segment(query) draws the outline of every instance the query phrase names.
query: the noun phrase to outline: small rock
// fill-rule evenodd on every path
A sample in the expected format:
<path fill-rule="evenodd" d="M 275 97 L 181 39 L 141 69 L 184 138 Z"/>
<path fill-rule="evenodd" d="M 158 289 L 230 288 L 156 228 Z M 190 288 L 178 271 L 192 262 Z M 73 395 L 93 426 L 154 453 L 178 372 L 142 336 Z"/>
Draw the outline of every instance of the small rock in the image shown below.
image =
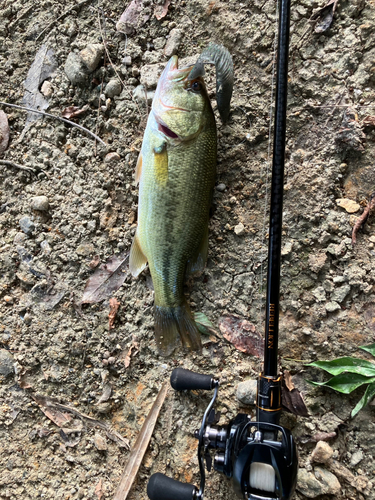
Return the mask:
<path fill-rule="evenodd" d="M 336 201 L 337 205 L 343 208 L 349 213 L 353 213 L 357 212 L 360 208 L 360 205 L 354 201 L 347 198 L 338 198 L 340 199 L 336 199 Z"/>
<path fill-rule="evenodd" d="M 238 384 L 237 391 L 237 399 L 244 404 L 249 405 L 253 405 L 256 403 L 257 387 L 257 380 L 248 380 Z"/>
<path fill-rule="evenodd" d="M 52 85 L 50 81 L 46 80 L 45 80 L 42 85 L 41 88 L 41 93 L 46 97 L 50 97 L 53 93 L 54 90 Z"/>
<path fill-rule="evenodd" d="M 316 445 L 315 449 L 313 451 L 311 456 L 311 460 L 314 462 L 323 463 L 327 462 L 332 456 L 333 454 L 333 450 L 326 441 L 319 441 Z"/>
<path fill-rule="evenodd" d="M 101 436 L 100 434 L 96 433 L 95 432 L 94 440 L 94 444 L 96 448 L 100 451 L 105 451 L 108 449 L 106 439 Z"/>
<path fill-rule="evenodd" d="M 79 55 L 82 61 L 91 74 L 97 67 L 100 61 L 100 60 L 104 53 L 104 46 L 101 44 L 89 44 L 86 48 L 81 51 Z"/>
<path fill-rule="evenodd" d="M 14 301 L 13 297 L 6 295 L 3 298 L 5 303 L 9 305 L 12 305 Z"/>
<path fill-rule="evenodd" d="M 116 163 L 121 160 L 121 158 L 119 154 L 115 152 L 110 152 L 105 156 L 104 161 L 106 163 Z"/>
<path fill-rule="evenodd" d="M 342 303 L 346 297 L 349 293 L 351 289 L 350 285 L 347 285 L 347 284 L 340 287 L 334 291 L 331 297 L 331 300 L 335 302 Z"/>
<path fill-rule="evenodd" d="M 112 98 L 121 94 L 122 87 L 120 82 L 116 79 L 111 79 L 108 83 L 105 88 L 105 95 L 110 98 Z"/>
<path fill-rule="evenodd" d="M 170 57 L 176 54 L 178 50 L 182 37 L 182 30 L 177 28 L 171 30 L 169 37 L 165 46 L 164 52 L 165 56 Z"/>
<path fill-rule="evenodd" d="M 326 253 L 320 252 L 315 252 L 309 254 L 308 260 L 310 268 L 313 272 L 318 273 L 323 267 L 327 259 L 327 257 Z"/>
<path fill-rule="evenodd" d="M 45 254 L 50 254 L 51 252 L 51 247 L 48 242 L 49 241 L 43 240 L 40 244 L 40 246 L 42 250 Z"/>
<path fill-rule="evenodd" d="M 245 228 L 243 224 L 243 223 L 240 222 L 239 224 L 234 227 L 234 231 L 236 235 L 240 236 L 241 235 L 245 232 Z"/>
<path fill-rule="evenodd" d="M 23 318 L 24 322 L 26 325 L 30 325 L 32 321 L 32 317 L 31 314 L 27 313 L 26 313 Z"/>
<path fill-rule="evenodd" d="M 128 56 L 123 57 L 122 62 L 124 64 L 127 66 L 131 66 L 132 62 L 131 56 L 127 55 Z"/>
<path fill-rule="evenodd" d="M 326 300 L 326 293 L 323 287 L 324 286 L 319 286 L 312 291 L 312 295 L 316 298 L 317 302 L 322 302 Z"/>
<path fill-rule="evenodd" d="M 139 102 L 145 102 L 146 100 L 146 93 L 143 85 L 139 85 L 134 89 L 133 93 L 133 97 Z M 155 91 L 153 91 L 147 90 L 147 100 L 148 104 L 151 104 L 155 94 Z"/>
<path fill-rule="evenodd" d="M 72 188 L 74 193 L 78 195 L 82 194 L 83 190 L 81 186 L 78 184 L 74 184 Z"/>
<path fill-rule="evenodd" d="M 27 215 L 19 220 L 19 224 L 21 229 L 25 234 L 29 235 L 33 234 L 32 233 L 35 229 L 35 225 L 31 219 Z"/>
<path fill-rule="evenodd" d="M 94 220 L 92 220 L 88 222 L 86 228 L 90 231 L 94 231 L 96 228 L 96 221 Z"/>
<path fill-rule="evenodd" d="M 325 308 L 327 311 L 328 312 L 334 312 L 341 309 L 340 305 L 336 302 L 335 301 L 331 301 L 325 304 Z"/>
<path fill-rule="evenodd" d="M 220 192 L 224 192 L 226 188 L 226 185 L 223 183 L 221 183 L 216 186 L 216 190 Z"/>
<path fill-rule="evenodd" d="M 291 254 L 293 247 L 293 242 L 286 242 L 282 249 L 281 250 L 281 255 L 283 256 L 287 256 Z"/>
<path fill-rule="evenodd" d="M 31 203 L 30 205 L 32 209 L 40 211 L 47 211 L 49 208 L 49 201 L 47 197 L 48 196 L 36 196 L 31 199 Z"/>
<path fill-rule="evenodd" d="M 0 375 L 6 377 L 10 375 L 14 372 L 14 363 L 15 361 L 11 353 L 9 352 L 5 349 L 0 349 Z"/>
<path fill-rule="evenodd" d="M 26 234 L 22 232 L 17 232 L 13 240 L 13 244 L 16 245 L 21 245 L 21 247 L 28 238 Z"/>
<path fill-rule="evenodd" d="M 315 498 L 325 494 L 338 494 L 341 488 L 340 484 L 336 476 L 328 471 L 319 467 L 315 467 L 315 474 L 304 469 L 299 469 L 298 473 L 297 490 L 299 491 L 308 498 Z"/>
<path fill-rule="evenodd" d="M 155 64 L 147 64 L 141 68 L 141 73 L 140 80 L 142 84 L 146 85 L 146 89 L 152 88 L 150 89 L 156 88 L 159 78 L 164 68 L 164 64 L 157 63 Z"/>
<path fill-rule="evenodd" d="M 72 52 L 69 54 L 65 63 L 64 70 L 66 75 L 70 81 L 74 85 L 83 85 L 87 83 L 88 79 L 88 72 L 87 68 L 84 64 L 79 54 Z"/>
<path fill-rule="evenodd" d="M 353 468 L 354 467 L 363 460 L 364 456 L 363 452 L 364 451 L 360 450 L 354 453 L 353 454 L 350 460 L 350 464 Z"/>
<path fill-rule="evenodd" d="M 95 251 L 94 245 L 90 243 L 86 244 L 82 244 L 77 247 L 76 252 L 79 255 L 83 256 L 87 256 L 92 255 Z"/>

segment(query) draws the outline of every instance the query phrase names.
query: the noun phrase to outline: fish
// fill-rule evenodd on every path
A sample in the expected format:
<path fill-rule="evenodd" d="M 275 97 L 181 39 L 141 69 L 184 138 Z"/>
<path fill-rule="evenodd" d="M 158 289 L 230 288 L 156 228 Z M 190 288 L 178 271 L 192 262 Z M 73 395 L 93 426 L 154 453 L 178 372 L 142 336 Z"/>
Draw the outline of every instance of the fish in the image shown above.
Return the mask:
<path fill-rule="evenodd" d="M 160 355 L 170 355 L 180 342 L 189 350 L 201 351 L 200 334 L 183 291 L 184 282 L 189 274 L 203 270 L 207 259 L 209 214 L 216 175 L 217 149 L 217 135 L 215 118 L 202 76 L 188 78 L 195 65 L 178 68 L 178 57 L 174 54 L 167 64 L 158 82 L 136 167 L 135 178 L 139 182 L 138 223 L 130 251 L 129 270 L 135 278 L 145 269 L 148 262 L 154 288 L 154 324 L 156 344 Z"/>

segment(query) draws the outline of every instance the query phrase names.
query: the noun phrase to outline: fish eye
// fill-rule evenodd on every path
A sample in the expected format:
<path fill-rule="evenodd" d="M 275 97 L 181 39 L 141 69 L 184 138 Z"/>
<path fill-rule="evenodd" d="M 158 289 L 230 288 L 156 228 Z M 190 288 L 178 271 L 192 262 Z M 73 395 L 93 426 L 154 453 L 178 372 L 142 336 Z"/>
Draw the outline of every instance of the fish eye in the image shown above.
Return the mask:
<path fill-rule="evenodd" d="M 190 88 L 193 92 L 200 92 L 202 89 L 202 83 L 197 80 L 196 80 L 192 82 Z"/>

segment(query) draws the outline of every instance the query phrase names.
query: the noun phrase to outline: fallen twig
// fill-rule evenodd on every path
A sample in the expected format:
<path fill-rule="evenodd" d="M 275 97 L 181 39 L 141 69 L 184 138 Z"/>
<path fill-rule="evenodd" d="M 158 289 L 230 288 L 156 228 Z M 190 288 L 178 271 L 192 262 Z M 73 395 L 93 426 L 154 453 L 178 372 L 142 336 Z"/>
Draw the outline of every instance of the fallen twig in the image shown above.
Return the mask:
<path fill-rule="evenodd" d="M 95 134 L 86 128 L 78 124 L 64 118 L 48 113 L 31 108 L 23 106 L 12 104 L 6 102 L 0 101 L 0 105 L 11 107 L 25 111 L 40 114 L 47 117 L 59 120 L 79 129 L 91 136 L 98 141 L 103 145 L 106 146 L 106 143 Z"/>
<path fill-rule="evenodd" d="M 169 386 L 165 381 L 156 398 L 150 411 L 143 424 L 136 441 L 130 453 L 129 459 L 122 476 L 113 500 L 126 500 L 128 494 L 130 490 L 142 461 L 152 435 L 160 410 L 164 402 Z"/>
<path fill-rule="evenodd" d="M 90 1 L 91 0 L 83 0 L 77 4 L 75 4 L 73 5 L 57 18 L 50 23 L 47 27 L 43 29 L 35 39 L 36 41 L 48 30 L 57 22 L 68 14 L 74 9 Z"/>
<path fill-rule="evenodd" d="M 365 223 L 370 213 L 375 207 L 375 191 L 370 197 L 370 199 L 363 213 L 357 220 L 354 226 L 353 225 L 352 236 L 352 244 L 353 248 L 356 243 L 357 234 L 362 225 Z"/>
<path fill-rule="evenodd" d="M 35 171 L 32 167 L 28 167 L 17 164 L 11 161 L 5 160 L 0 160 L 0 164 L 3 165 L 8 166 L 31 173 L 32 173 L 35 175 L 36 175 Z"/>

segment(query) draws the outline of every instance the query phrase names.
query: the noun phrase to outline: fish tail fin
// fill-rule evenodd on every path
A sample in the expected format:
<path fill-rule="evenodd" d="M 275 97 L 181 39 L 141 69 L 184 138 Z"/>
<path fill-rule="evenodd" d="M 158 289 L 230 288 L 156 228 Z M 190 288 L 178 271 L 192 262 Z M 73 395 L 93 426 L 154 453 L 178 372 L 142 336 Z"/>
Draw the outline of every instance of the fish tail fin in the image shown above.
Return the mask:
<path fill-rule="evenodd" d="M 166 307 L 155 305 L 155 333 L 157 346 L 160 354 L 167 356 L 173 352 L 177 345 L 179 337 L 184 347 L 190 350 L 200 351 L 202 347 L 201 345 L 200 334 L 192 315 L 189 305 L 184 301 L 180 306 L 174 307 Z"/>

